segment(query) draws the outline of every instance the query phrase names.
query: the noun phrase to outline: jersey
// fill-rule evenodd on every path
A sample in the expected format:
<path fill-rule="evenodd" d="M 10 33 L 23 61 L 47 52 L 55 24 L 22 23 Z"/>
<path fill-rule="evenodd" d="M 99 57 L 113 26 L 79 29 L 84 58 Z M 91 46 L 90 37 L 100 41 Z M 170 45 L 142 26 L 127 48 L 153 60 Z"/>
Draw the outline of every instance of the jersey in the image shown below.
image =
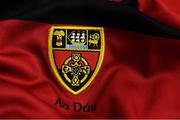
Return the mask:
<path fill-rule="evenodd" d="M 73 118 L 123 118 L 180 118 L 180 97 L 179 93 L 180 87 L 180 30 L 180 13 L 179 9 L 180 1 L 176 0 L 98 0 L 66 0 L 16 1 L 5 0 L 0 5 L 0 107 L 0 118 L 54 118 L 58 119 Z"/>

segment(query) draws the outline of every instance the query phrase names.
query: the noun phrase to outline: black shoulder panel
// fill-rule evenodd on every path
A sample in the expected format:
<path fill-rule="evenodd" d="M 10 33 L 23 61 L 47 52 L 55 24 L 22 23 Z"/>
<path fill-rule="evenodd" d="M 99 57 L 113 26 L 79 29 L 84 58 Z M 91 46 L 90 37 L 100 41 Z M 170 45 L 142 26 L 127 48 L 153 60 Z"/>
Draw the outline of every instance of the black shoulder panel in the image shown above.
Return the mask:
<path fill-rule="evenodd" d="M 145 34 L 154 35 L 162 37 L 173 38 L 180 38 L 180 30 L 171 27 L 163 24 L 143 14 L 137 10 L 137 0 L 124 0 L 124 2 L 112 2 L 112 0 L 35 0 L 7 0 L 2 0 L 0 6 L 0 20 L 9 19 L 17 19 L 30 20 L 48 23 L 53 24 L 77 24 L 86 25 L 101 26 L 121 28 L 128 30 L 140 32 Z"/>

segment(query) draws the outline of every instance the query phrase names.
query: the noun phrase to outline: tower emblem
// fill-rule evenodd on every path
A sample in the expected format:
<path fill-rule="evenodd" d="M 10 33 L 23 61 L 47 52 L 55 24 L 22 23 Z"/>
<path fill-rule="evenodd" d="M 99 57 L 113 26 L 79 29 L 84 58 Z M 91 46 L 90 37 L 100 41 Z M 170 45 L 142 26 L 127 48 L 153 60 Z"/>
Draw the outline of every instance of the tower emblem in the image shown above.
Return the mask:
<path fill-rule="evenodd" d="M 78 94 L 87 88 L 94 79 L 100 69 L 103 60 L 105 43 L 104 42 L 104 33 L 103 28 L 99 27 L 91 27 L 59 26 L 53 26 L 50 28 L 49 41 L 48 45 L 49 53 L 50 63 L 59 83 L 63 85 L 67 90 L 74 94 Z"/>

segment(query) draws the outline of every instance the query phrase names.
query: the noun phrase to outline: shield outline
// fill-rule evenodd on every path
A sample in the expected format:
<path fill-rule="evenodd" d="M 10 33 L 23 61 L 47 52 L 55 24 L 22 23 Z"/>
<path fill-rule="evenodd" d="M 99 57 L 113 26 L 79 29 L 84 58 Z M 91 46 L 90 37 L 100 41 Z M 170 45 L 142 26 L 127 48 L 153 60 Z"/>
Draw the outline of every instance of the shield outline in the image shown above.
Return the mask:
<path fill-rule="evenodd" d="M 103 61 L 105 49 L 105 43 L 104 28 L 102 27 L 94 27 L 78 26 L 71 26 L 60 25 L 56 26 L 51 26 L 49 30 L 51 31 L 49 31 L 48 42 L 48 53 L 51 67 L 59 83 L 64 87 L 70 92 L 75 95 L 79 94 L 80 93 L 86 89 L 92 82 L 94 80 L 100 69 Z M 101 43 L 99 59 L 96 67 L 94 71 L 94 72 L 91 77 L 88 81 L 82 88 L 77 91 L 73 91 L 68 85 L 66 85 L 59 74 L 55 64 L 55 62 L 53 54 L 52 40 L 53 30 L 56 29 L 71 29 L 78 30 L 76 29 L 85 30 L 99 30 L 101 35 L 100 34 L 101 38 Z M 81 50 L 84 51 L 89 51 L 87 50 Z M 72 49 L 71 51 L 73 51 Z"/>

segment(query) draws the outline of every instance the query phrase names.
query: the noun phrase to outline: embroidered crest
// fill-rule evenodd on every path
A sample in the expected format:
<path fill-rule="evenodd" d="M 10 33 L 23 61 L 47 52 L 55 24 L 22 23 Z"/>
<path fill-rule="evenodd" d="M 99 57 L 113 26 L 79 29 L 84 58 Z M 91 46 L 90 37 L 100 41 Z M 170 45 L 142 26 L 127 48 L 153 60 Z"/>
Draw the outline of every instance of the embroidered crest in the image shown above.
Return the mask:
<path fill-rule="evenodd" d="M 104 52 L 104 33 L 103 28 L 99 27 L 88 27 L 66 26 L 52 26 L 50 30 L 49 39 L 49 56 L 52 68 L 59 82 L 68 90 L 75 95 L 81 92 L 87 88 L 93 80 L 97 74 L 99 70 L 103 60 Z"/>

